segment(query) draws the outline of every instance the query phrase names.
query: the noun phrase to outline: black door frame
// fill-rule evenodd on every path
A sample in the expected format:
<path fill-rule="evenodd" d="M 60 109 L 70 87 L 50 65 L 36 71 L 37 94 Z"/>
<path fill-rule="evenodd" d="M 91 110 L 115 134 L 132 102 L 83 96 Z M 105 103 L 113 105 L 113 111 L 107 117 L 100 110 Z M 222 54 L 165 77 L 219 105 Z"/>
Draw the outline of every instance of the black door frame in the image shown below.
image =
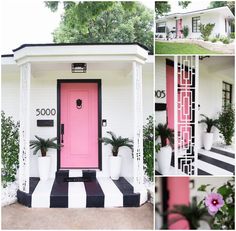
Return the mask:
<path fill-rule="evenodd" d="M 101 83 L 102 83 L 101 79 L 57 79 L 57 144 L 60 144 L 61 131 L 60 127 L 61 115 L 61 109 L 60 105 L 61 101 L 61 84 L 64 83 L 97 83 L 98 89 L 98 140 L 98 168 L 91 167 L 91 168 L 88 167 L 84 169 L 96 169 L 102 170 L 102 145 L 101 141 L 102 131 L 102 96 Z M 61 153 L 59 148 L 57 151 L 57 171 L 61 169 L 60 156 Z M 70 169 L 82 169 L 84 168 L 71 168 L 67 167 Z"/>

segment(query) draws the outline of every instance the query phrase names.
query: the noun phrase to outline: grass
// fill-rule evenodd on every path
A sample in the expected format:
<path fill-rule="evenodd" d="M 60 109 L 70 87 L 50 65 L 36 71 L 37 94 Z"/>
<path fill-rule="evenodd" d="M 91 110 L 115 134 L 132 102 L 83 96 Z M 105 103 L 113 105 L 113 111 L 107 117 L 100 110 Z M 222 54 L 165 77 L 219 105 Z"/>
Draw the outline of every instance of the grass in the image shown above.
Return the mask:
<path fill-rule="evenodd" d="M 221 54 L 218 52 L 210 51 L 210 50 L 203 48 L 200 46 L 195 44 L 181 43 L 162 42 L 159 42 L 159 41 L 155 43 L 155 53 L 158 54 Z"/>

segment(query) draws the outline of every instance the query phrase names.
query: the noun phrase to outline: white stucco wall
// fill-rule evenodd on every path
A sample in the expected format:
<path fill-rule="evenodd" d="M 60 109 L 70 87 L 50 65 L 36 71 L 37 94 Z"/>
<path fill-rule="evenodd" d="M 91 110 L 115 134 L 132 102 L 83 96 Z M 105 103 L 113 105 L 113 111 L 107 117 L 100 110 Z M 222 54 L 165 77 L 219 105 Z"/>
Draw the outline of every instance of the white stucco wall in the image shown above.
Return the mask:
<path fill-rule="evenodd" d="M 215 25 L 212 32 L 211 37 L 213 37 L 220 33 L 221 36 L 225 36 L 227 35 L 225 32 L 225 23 L 224 18 L 222 15 L 218 14 L 215 12 L 209 12 L 205 14 L 199 14 L 192 16 L 187 16 L 183 17 L 183 26 L 187 25 L 189 28 L 189 38 L 201 38 L 201 33 L 193 33 L 192 30 L 192 18 L 195 17 L 200 16 L 200 20 L 201 24 L 205 24 L 204 25 L 209 23 L 213 24 L 214 23 Z"/>
<path fill-rule="evenodd" d="M 164 90 L 166 94 L 166 58 L 168 57 L 156 56 L 155 67 L 155 90 Z M 166 123 L 166 111 L 157 111 L 156 110 L 155 115 L 156 124 L 161 123 Z M 155 97 L 155 103 L 166 103 L 166 96 L 163 98 L 159 98 Z"/>
<path fill-rule="evenodd" d="M 49 70 L 46 68 L 39 69 L 32 67 L 31 90 L 31 139 L 34 139 L 34 134 L 46 138 L 57 137 L 57 116 L 36 116 L 36 108 L 53 108 L 57 109 L 57 79 L 102 79 L 102 119 L 107 119 L 107 127 L 102 127 L 102 136 L 107 136 L 106 132 L 111 130 L 120 136 L 132 138 L 133 134 L 133 117 L 132 94 L 132 80 L 131 75 L 127 74 L 127 70 L 120 69 L 105 71 L 98 67 L 98 71 L 89 71 L 85 74 L 72 74 L 70 71 L 70 63 L 67 69 L 55 65 L 55 71 Z M 19 82 L 19 71 L 9 71 L 9 67 L 7 72 L 2 71 L 2 109 L 9 115 L 13 116 L 15 120 L 19 120 L 19 92 L 20 87 Z M 153 114 L 153 70 L 149 65 L 148 68 L 145 67 L 143 75 L 143 101 L 144 109 L 143 116 L 144 120 L 149 115 Z M 123 158 L 122 171 L 122 176 L 132 176 L 133 172 L 133 162 L 130 149 L 125 148 L 121 148 L 120 153 Z M 98 172 L 98 175 L 102 175 L 106 176 L 109 174 L 108 157 L 110 154 L 110 147 L 108 146 L 102 145 L 102 164 L 103 168 L 102 172 Z M 38 176 L 37 163 L 37 156 L 32 155 L 31 151 L 30 176 Z M 37 127 L 36 122 L 37 119 L 54 119 L 54 127 Z M 54 176 L 56 168 L 56 150 L 49 150 L 49 153 L 54 159 L 52 166 L 51 176 Z M 59 70 L 56 72 L 57 66 Z"/>

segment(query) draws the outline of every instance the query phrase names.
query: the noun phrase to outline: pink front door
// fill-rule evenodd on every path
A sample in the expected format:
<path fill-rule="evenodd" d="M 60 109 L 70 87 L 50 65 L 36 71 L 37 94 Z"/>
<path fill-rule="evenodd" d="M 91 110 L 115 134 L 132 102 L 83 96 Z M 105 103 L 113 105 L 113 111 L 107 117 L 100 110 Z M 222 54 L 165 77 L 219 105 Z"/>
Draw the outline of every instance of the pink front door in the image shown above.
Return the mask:
<path fill-rule="evenodd" d="M 60 85 L 60 141 L 62 145 L 60 153 L 60 168 L 99 168 L 99 153 L 98 118 L 98 82 L 62 82 Z"/>
<path fill-rule="evenodd" d="M 183 30 L 182 25 L 182 19 L 177 19 L 176 23 L 177 25 L 177 38 L 182 38 L 182 28 Z"/>

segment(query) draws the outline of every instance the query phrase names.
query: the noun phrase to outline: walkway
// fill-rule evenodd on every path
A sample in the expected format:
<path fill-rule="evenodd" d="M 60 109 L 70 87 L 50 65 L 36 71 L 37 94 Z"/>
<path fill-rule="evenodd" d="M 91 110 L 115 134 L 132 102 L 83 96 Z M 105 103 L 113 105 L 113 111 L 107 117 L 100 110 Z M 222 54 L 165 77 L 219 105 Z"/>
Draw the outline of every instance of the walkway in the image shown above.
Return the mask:
<path fill-rule="evenodd" d="M 136 208 L 93 208 L 79 209 L 45 208 L 28 208 L 17 203 L 10 206 L 2 207 L 2 229 L 28 229 L 26 230 L 35 229 L 84 229 L 144 229 L 149 230 L 153 229 L 153 204 L 147 203 L 140 207 Z"/>

